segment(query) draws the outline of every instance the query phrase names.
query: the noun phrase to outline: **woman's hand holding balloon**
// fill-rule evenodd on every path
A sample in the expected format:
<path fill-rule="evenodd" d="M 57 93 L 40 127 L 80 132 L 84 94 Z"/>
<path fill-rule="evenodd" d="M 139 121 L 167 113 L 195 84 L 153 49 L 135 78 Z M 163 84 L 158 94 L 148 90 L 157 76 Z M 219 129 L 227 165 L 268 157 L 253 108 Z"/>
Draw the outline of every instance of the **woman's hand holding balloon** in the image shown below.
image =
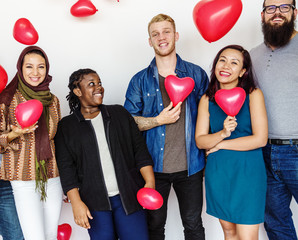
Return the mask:
<path fill-rule="evenodd" d="M 31 126 L 25 128 L 21 128 L 16 126 L 11 125 L 11 132 L 8 133 L 8 142 L 10 142 L 16 138 L 17 138 L 25 134 L 31 133 L 35 131 L 38 126 L 36 123 Z"/>
<path fill-rule="evenodd" d="M 235 117 L 228 116 L 225 120 L 223 125 L 222 136 L 224 138 L 230 137 L 232 131 L 233 132 L 237 126 L 237 122 Z"/>

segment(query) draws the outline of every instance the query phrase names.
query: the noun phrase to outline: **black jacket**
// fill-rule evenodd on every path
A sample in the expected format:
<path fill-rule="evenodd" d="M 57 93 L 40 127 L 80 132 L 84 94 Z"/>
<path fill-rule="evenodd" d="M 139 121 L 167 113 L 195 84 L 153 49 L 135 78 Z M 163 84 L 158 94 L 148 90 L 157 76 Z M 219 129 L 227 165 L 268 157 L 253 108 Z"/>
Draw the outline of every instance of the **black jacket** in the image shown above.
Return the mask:
<path fill-rule="evenodd" d="M 95 132 L 91 120 L 86 120 L 78 109 L 72 114 L 63 118 L 59 123 L 57 133 L 55 137 L 56 157 L 62 185 L 65 194 L 70 190 L 74 188 L 78 188 L 82 201 L 87 205 L 90 210 L 101 211 L 111 210 L 111 208 L 105 184 L 100 161 L 100 157 Z M 132 116 L 121 105 L 99 105 L 102 114 L 106 137 L 115 169 L 116 176 L 121 199 L 127 215 L 141 209 L 136 197 L 137 191 L 144 186 L 144 181 L 139 171 L 143 166 L 154 165 L 145 142 Z"/>

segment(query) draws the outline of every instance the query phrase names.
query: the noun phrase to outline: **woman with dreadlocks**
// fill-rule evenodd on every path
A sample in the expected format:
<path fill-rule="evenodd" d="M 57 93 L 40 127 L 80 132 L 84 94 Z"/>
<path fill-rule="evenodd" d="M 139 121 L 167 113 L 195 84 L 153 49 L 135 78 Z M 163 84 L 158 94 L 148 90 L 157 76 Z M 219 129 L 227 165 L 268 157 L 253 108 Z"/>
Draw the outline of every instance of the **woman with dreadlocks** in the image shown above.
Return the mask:
<path fill-rule="evenodd" d="M 52 240 L 57 239 L 57 230 L 62 202 L 62 191 L 54 150 L 54 138 L 60 118 L 60 106 L 57 97 L 51 93 L 49 87 L 52 77 L 48 74 L 49 70 L 49 64 L 47 56 L 43 50 L 36 46 L 29 46 L 23 50 L 19 57 L 17 64 L 17 72 L 15 76 L 9 84 L 0 95 L 0 151 L 3 155 L 0 171 L 0 179 L 11 181 L 16 207 L 25 240 Z M 43 112 L 37 123 L 29 127 L 21 128 L 16 119 L 15 110 L 17 105 L 31 99 L 37 99 L 43 104 Z"/>
<path fill-rule="evenodd" d="M 137 201 L 137 192 L 141 187 L 155 188 L 155 182 L 152 165 L 153 163 L 143 138 L 132 116 L 121 105 L 106 105 L 102 104 L 104 92 L 101 81 L 96 72 L 90 69 L 81 69 L 70 75 L 69 84 L 70 93 L 67 97 L 69 103 L 71 115 L 65 117 L 60 121 L 55 139 L 57 161 L 63 189 L 71 203 L 75 222 L 80 226 L 88 229 L 91 240 L 97 239 L 106 240 L 115 240 L 117 235 L 121 240 L 148 240 L 148 233 L 145 213 Z"/>

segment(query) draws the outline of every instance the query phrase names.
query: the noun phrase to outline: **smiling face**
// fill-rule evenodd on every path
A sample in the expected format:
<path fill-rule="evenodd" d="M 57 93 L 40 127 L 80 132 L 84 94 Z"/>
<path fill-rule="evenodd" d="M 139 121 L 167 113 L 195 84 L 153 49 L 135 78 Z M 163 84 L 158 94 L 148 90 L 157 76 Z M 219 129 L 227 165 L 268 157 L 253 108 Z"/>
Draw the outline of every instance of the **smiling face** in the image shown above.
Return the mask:
<path fill-rule="evenodd" d="M 81 104 L 81 108 L 88 109 L 92 110 L 94 108 L 96 109 L 103 102 L 104 90 L 101 81 L 99 77 L 96 73 L 89 73 L 91 74 L 84 75 L 78 85 L 80 85 L 72 91 L 74 91 L 74 92 L 79 98 Z"/>
<path fill-rule="evenodd" d="M 281 12 L 279 8 L 277 8 L 275 12 L 271 14 L 269 14 L 265 11 L 261 13 L 262 15 L 262 21 L 267 24 L 269 24 L 273 26 L 280 26 L 286 23 L 291 21 L 292 19 L 295 20 L 297 15 L 297 9 L 292 9 L 288 12 L 284 13 Z M 266 0 L 265 2 L 265 6 L 270 6 L 272 5 L 279 6 L 283 4 L 293 4 L 293 1 L 291 0 Z"/>
<path fill-rule="evenodd" d="M 154 48 L 155 54 L 159 56 L 167 56 L 172 54 L 176 54 L 175 49 L 175 42 L 179 39 L 179 35 L 175 30 L 173 24 L 168 21 L 162 21 L 160 22 L 155 22 L 150 25 L 149 30 L 149 42 L 150 46 Z"/>
<path fill-rule="evenodd" d="M 23 60 L 22 70 L 23 76 L 25 81 L 32 86 L 37 86 L 44 81 L 46 74 L 46 64 L 45 60 L 41 55 L 34 53 L 30 53 L 26 55 L 25 56 Z"/>
<path fill-rule="evenodd" d="M 230 89 L 235 87 L 238 85 L 239 77 L 242 77 L 243 75 L 246 71 L 247 70 L 243 68 L 243 54 L 239 51 L 234 49 L 230 49 L 228 48 L 223 51 L 220 55 L 215 67 L 215 73 L 216 77 L 220 84 L 220 88 L 223 89 Z"/>

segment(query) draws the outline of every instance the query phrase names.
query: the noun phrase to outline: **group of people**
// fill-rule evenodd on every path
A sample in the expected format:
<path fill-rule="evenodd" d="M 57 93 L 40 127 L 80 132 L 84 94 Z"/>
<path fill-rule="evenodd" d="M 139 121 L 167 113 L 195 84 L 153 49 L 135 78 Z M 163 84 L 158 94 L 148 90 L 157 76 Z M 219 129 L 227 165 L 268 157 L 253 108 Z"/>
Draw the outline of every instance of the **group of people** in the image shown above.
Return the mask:
<path fill-rule="evenodd" d="M 114 240 L 164 240 L 168 198 L 172 185 L 177 197 L 186 240 L 201 240 L 206 238 L 201 216 L 203 200 L 203 178 L 205 173 L 207 213 L 219 219 L 226 240 L 246 240 L 258 239 L 259 224 L 263 221 L 269 240 L 297 240 L 290 204 L 293 196 L 298 202 L 298 109 L 295 105 L 298 95 L 294 92 L 298 87 L 298 39 L 295 23 L 297 12 L 295 0 L 264 0 L 261 16 L 264 42 L 249 52 L 240 45 L 228 45 L 218 52 L 213 62 L 210 78 L 202 68 L 181 58 L 176 52 L 176 42 L 179 38 L 173 18 L 164 14 L 158 14 L 148 23 L 149 43 L 154 50 L 155 56 L 149 66 L 133 76 L 128 86 L 124 106 L 103 104 L 104 89 L 98 73 L 91 69 L 80 69 L 72 73 L 69 79 L 67 98 L 71 114 L 61 119 L 59 100 L 50 90 L 49 62 L 46 53 L 38 46 L 29 46 L 23 50 L 17 63 L 17 73 L 0 95 L 0 149 L 2 162 L 0 166 L 0 233 L 4 240 L 52 240 L 57 238 L 57 229 L 61 208 L 63 191 L 71 202 L 75 223 L 87 229 L 91 239 Z M 228 90 L 236 87 L 244 88 L 246 95 L 244 103 L 237 116 L 228 116 L 215 102 L 215 93 L 222 88 Z M 173 106 L 164 86 L 164 80 L 170 74 L 180 78 L 191 77 L 195 83 L 194 89 L 183 102 Z M 16 105 L 31 99 L 38 99 L 43 105 L 43 112 L 37 123 L 32 126 L 23 128 L 18 125 L 15 114 Z M 160 209 L 145 211 L 136 200 L 137 191 L 143 187 L 156 189 L 163 196 L 164 204 Z"/>

